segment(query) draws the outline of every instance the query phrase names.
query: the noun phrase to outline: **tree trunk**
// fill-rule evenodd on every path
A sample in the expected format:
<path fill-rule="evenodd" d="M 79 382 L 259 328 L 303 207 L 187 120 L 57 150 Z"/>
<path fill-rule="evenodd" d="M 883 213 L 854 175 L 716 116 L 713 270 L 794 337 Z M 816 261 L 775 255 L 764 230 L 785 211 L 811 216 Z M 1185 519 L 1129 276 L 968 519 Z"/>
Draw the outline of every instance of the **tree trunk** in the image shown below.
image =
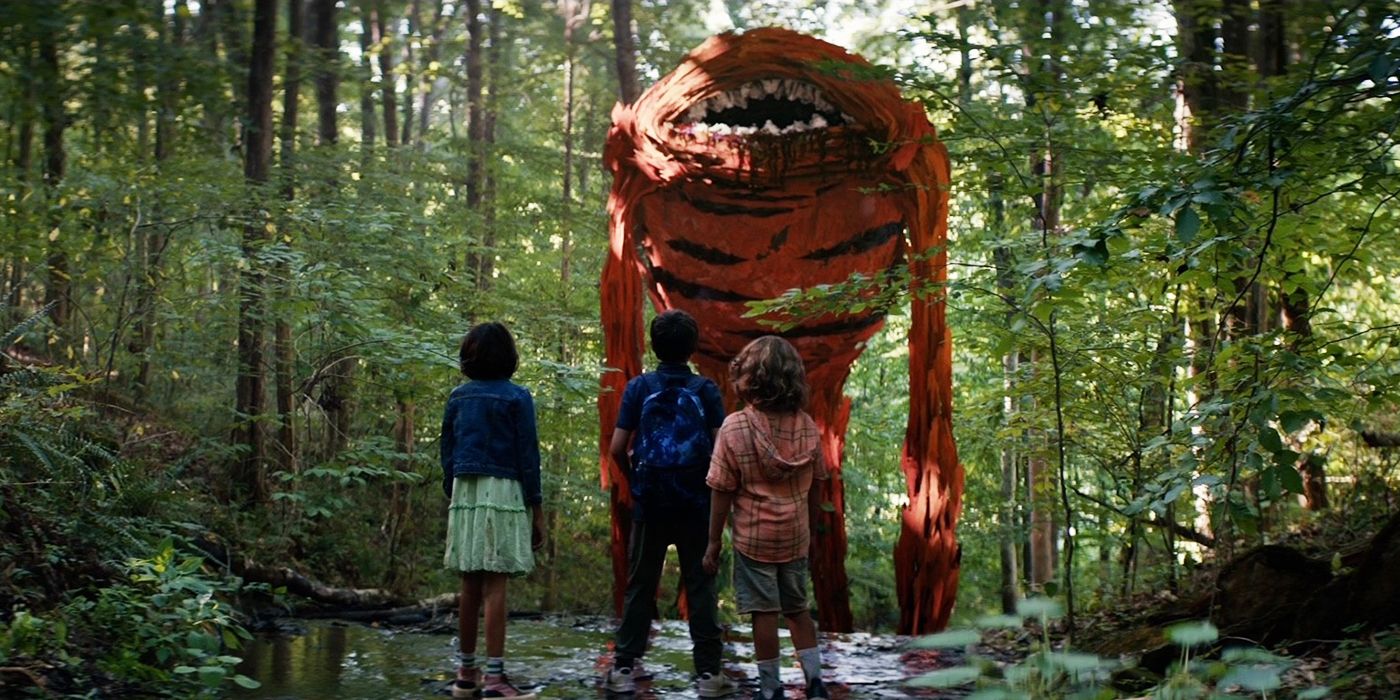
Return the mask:
<path fill-rule="evenodd" d="M 67 29 L 58 17 L 45 17 L 50 21 L 42 22 L 38 44 L 39 48 L 38 85 L 42 86 L 41 108 L 44 126 L 43 139 L 45 154 L 43 173 L 49 228 L 45 304 L 55 304 L 49 317 L 55 329 L 54 345 L 49 354 L 65 361 L 71 360 L 71 347 L 68 342 L 71 311 L 71 279 L 65 238 L 60 233 L 63 215 L 58 192 L 66 173 L 66 158 L 64 135 L 68 117 L 65 111 L 63 72 L 59 57 L 59 34 Z"/>
<path fill-rule="evenodd" d="M 336 0 L 312 0 L 315 23 L 313 41 L 316 51 L 315 87 L 318 109 L 318 144 L 324 147 L 338 142 L 337 121 L 339 63 L 340 59 L 338 29 L 336 17 Z"/>
<path fill-rule="evenodd" d="M 411 503 L 412 491 L 406 482 L 395 478 L 391 489 L 388 525 L 386 529 L 389 566 L 389 586 L 396 590 L 399 583 L 411 580 L 412 563 L 403 563 L 402 545 L 405 532 L 413 520 Z M 416 407 L 413 402 L 399 397 L 396 401 L 396 418 L 393 430 L 395 446 L 398 457 L 396 467 L 398 471 L 408 473 L 413 472 L 413 458 L 415 451 L 415 429 Z"/>
<path fill-rule="evenodd" d="M 133 390 L 137 402 L 144 402 L 148 395 L 151 378 L 152 360 L 150 353 L 155 342 L 156 326 L 156 300 L 162 275 L 161 259 L 169 241 L 169 232 L 157 226 L 150 226 L 136 232 L 139 250 L 137 263 L 139 267 L 135 314 L 135 327 L 127 350 L 139 360 Z M 175 3 L 173 16 L 169 22 L 162 19 L 160 27 L 162 54 L 158 62 L 160 69 L 157 85 L 157 107 L 154 154 L 157 170 L 173 153 L 183 76 L 186 16 L 188 12 L 187 0 L 179 0 Z M 157 7 L 163 8 L 164 2 L 158 2 Z"/>
<path fill-rule="evenodd" d="M 361 22 L 361 31 L 359 39 L 361 52 L 360 56 L 359 87 L 361 115 L 361 145 L 362 167 L 367 167 L 369 158 L 377 137 L 376 121 L 373 93 L 373 71 L 370 53 L 373 45 L 374 19 L 373 0 L 360 0 Z"/>
<path fill-rule="evenodd" d="M 614 30 L 614 43 L 619 84 L 619 97 L 622 104 L 631 104 L 641 95 L 641 89 L 636 67 L 636 44 L 632 27 L 632 11 L 631 0 L 612 0 L 612 6 Z"/>
<path fill-rule="evenodd" d="M 436 0 L 431 38 L 425 50 L 422 64 L 423 88 L 418 114 L 419 123 L 416 144 L 422 148 L 430 121 L 431 108 L 434 101 L 437 75 L 434 65 L 439 59 L 442 36 L 446 26 L 443 0 Z"/>
<path fill-rule="evenodd" d="M 285 71 L 280 160 L 283 198 L 289 202 L 294 201 L 296 188 L 295 155 L 299 111 L 298 106 L 305 45 L 303 41 L 303 0 L 288 0 L 287 9 L 288 40 Z M 293 386 L 294 351 L 289 313 L 284 310 L 277 314 L 274 327 L 274 379 L 278 420 L 278 438 L 277 461 L 281 470 L 291 473 L 298 470 L 298 451 L 295 420 L 295 402 Z M 289 264 L 279 262 L 274 271 L 277 297 L 282 300 L 289 300 L 292 294 L 292 273 Z M 284 241 L 290 241 L 291 227 L 285 221 L 280 230 Z"/>
<path fill-rule="evenodd" d="M 264 208 L 255 207 L 243 232 L 243 254 L 246 265 L 238 280 L 240 303 L 238 342 L 238 364 L 235 442 L 242 447 L 233 476 L 233 492 L 240 493 L 248 501 L 261 502 L 266 499 L 267 490 L 265 472 L 266 446 L 261 420 L 265 405 L 264 331 L 265 279 L 256 255 L 265 242 L 267 214 Z M 255 5 L 253 43 L 248 70 L 245 178 L 249 186 L 249 200 L 255 204 L 266 194 L 261 190 L 269 180 L 273 137 L 272 98 L 277 0 L 257 0 Z"/>
<path fill-rule="evenodd" d="M 407 34 L 405 40 L 403 64 L 405 73 L 405 92 L 404 96 L 401 133 L 399 143 L 405 145 L 413 143 L 413 126 L 415 118 L 414 108 L 417 97 L 416 92 L 419 76 L 415 59 L 414 45 L 415 41 L 421 41 L 421 0 L 411 0 L 407 15 Z"/>
<path fill-rule="evenodd" d="M 21 202 L 26 201 L 31 191 L 30 170 L 32 166 L 35 118 L 31 105 L 35 98 L 34 80 L 30 77 L 21 77 L 22 97 L 17 109 L 20 113 L 17 134 L 17 146 L 13 162 L 16 181 L 15 189 Z M 27 315 L 22 310 L 25 270 L 25 259 L 18 255 L 11 255 L 6 301 L 9 318 L 0 320 L 7 323 L 7 329 L 21 323 Z M 25 47 L 23 76 L 33 75 L 33 56 L 32 49 Z M 22 217 L 11 217 L 17 241 L 24 224 Z"/>
<path fill-rule="evenodd" d="M 484 154 L 483 93 L 483 61 L 484 29 L 481 19 L 481 0 L 466 0 L 465 5 L 467 28 L 469 34 L 467 52 L 465 57 L 467 78 L 466 85 L 468 136 L 465 190 L 467 207 L 475 216 L 480 214 Z M 480 291 L 483 278 L 483 260 L 491 254 L 486 250 L 479 228 L 464 261 L 465 267 L 472 276 L 474 286 Z"/>
<path fill-rule="evenodd" d="M 493 5 L 489 12 L 489 46 L 486 53 L 488 88 L 483 115 L 483 153 L 494 159 L 497 123 L 501 93 L 505 85 L 503 60 L 503 24 L 506 16 Z M 479 290 L 485 292 L 492 288 L 494 273 L 495 250 L 497 243 L 496 198 L 496 167 L 484 167 L 481 198 L 482 242 L 486 253 L 481 256 L 477 286 Z"/>
<path fill-rule="evenodd" d="M 386 147 L 397 148 L 399 132 L 397 121 L 398 116 L 396 78 L 393 72 L 393 58 L 394 38 L 388 31 L 384 0 L 377 0 L 374 10 L 375 43 L 379 51 L 379 62 L 381 85 L 381 98 L 384 117 L 384 130 Z"/>

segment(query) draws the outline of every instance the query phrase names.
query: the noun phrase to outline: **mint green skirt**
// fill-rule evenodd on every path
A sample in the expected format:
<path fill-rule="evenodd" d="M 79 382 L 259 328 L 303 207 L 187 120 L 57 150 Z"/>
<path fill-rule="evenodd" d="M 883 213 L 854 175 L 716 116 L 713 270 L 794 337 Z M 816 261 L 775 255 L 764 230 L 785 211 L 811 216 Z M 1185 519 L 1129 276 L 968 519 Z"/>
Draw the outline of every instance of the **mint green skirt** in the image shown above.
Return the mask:
<path fill-rule="evenodd" d="M 490 572 L 520 575 L 528 574 L 535 567 L 531 543 L 531 519 L 524 504 L 520 483 L 512 479 L 478 475 L 455 477 L 450 505 L 444 567 L 461 572 Z"/>

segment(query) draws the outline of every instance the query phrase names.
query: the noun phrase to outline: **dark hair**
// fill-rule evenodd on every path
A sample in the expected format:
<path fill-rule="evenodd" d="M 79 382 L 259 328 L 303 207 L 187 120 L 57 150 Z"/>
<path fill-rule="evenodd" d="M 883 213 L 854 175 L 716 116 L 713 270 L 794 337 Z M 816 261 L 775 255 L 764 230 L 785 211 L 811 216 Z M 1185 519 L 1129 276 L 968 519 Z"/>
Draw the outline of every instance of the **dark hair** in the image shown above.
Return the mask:
<path fill-rule="evenodd" d="M 791 343 L 781 337 L 770 335 L 758 338 L 746 345 L 730 363 L 730 379 L 740 400 L 761 410 L 781 413 L 794 412 L 803 408 L 807 402 L 808 390 L 802 359 Z"/>
<path fill-rule="evenodd" d="M 462 373 L 472 380 L 487 380 L 510 379 L 517 369 L 519 356 L 513 339 L 507 328 L 499 322 L 490 322 L 477 325 L 470 330 L 463 339 L 459 354 L 459 365 Z"/>
<path fill-rule="evenodd" d="M 699 336 L 698 325 L 691 315 L 682 310 L 672 309 L 657 315 L 650 324 L 650 336 L 652 349 L 657 358 L 664 362 L 684 362 L 696 351 Z"/>

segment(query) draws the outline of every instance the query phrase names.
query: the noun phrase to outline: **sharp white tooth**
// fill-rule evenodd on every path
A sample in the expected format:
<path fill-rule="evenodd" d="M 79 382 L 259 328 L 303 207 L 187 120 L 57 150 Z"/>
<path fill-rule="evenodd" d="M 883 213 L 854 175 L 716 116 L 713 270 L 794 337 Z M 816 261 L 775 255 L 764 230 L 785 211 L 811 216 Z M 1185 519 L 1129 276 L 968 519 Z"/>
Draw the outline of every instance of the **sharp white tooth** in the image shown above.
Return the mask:
<path fill-rule="evenodd" d="M 802 101 L 808 103 L 814 103 L 818 98 L 816 87 L 807 84 L 801 94 Z"/>
<path fill-rule="evenodd" d="M 810 123 L 811 128 L 818 129 L 826 128 L 829 124 L 821 114 L 816 114 L 811 118 Z"/>
<path fill-rule="evenodd" d="M 782 82 L 780 79 L 766 79 L 762 81 L 762 85 L 764 92 L 768 95 L 773 95 L 778 92 Z"/>
<path fill-rule="evenodd" d="M 801 121 L 797 121 L 783 128 L 781 133 L 785 134 L 801 132 L 807 130 L 807 124 Z"/>
<path fill-rule="evenodd" d="M 718 124 L 709 128 L 709 133 L 716 136 L 726 136 L 731 134 L 731 127 L 727 124 Z"/>
<path fill-rule="evenodd" d="M 739 136 L 748 136 L 754 134 L 756 131 L 755 127 L 749 126 L 742 126 L 734 128 L 732 133 Z"/>
<path fill-rule="evenodd" d="M 847 114 L 843 112 L 840 116 L 841 116 L 842 122 L 846 124 L 854 123 L 854 118 Z"/>
<path fill-rule="evenodd" d="M 774 124 L 772 120 L 766 120 L 761 130 L 764 133 L 772 135 L 776 135 L 780 133 L 779 128 Z"/>
<path fill-rule="evenodd" d="M 733 95 L 733 105 L 741 109 L 747 108 L 748 104 L 748 98 L 741 93 Z"/>
<path fill-rule="evenodd" d="M 702 138 L 708 135 L 711 127 L 707 124 L 702 122 L 694 125 L 691 131 L 692 135 L 698 138 Z"/>

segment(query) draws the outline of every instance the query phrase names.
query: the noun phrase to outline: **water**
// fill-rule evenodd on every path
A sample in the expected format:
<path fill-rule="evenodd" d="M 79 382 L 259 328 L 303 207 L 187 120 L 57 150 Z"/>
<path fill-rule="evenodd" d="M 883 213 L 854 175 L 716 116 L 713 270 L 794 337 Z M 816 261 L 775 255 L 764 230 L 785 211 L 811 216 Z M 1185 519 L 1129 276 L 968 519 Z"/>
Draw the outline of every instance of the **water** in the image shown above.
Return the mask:
<path fill-rule="evenodd" d="M 453 637 L 446 632 L 390 630 L 336 622 L 309 622 L 303 634 L 260 637 L 242 650 L 244 659 L 239 671 L 263 683 L 260 689 L 235 693 L 240 698 L 362 699 L 419 698 L 447 695 L 453 672 Z M 610 662 L 611 623 L 606 619 L 557 617 L 538 620 L 511 620 L 507 635 L 507 672 L 520 687 L 532 686 L 542 698 L 605 698 L 597 680 Z M 929 696 L 903 687 L 903 680 L 928 668 L 956 663 L 952 658 L 932 658 L 929 652 L 906 654 L 902 638 L 857 633 L 822 635 L 824 677 L 835 699 L 861 700 Z M 656 678 L 635 697 L 697 698 L 691 682 L 690 643 L 684 622 L 659 622 L 644 665 Z M 726 635 L 725 656 L 728 672 L 742 683 L 743 690 L 732 698 L 747 698 L 756 684 L 752 642 L 748 626 L 736 626 Z M 782 678 L 789 698 L 802 698 L 802 678 L 784 629 Z"/>

